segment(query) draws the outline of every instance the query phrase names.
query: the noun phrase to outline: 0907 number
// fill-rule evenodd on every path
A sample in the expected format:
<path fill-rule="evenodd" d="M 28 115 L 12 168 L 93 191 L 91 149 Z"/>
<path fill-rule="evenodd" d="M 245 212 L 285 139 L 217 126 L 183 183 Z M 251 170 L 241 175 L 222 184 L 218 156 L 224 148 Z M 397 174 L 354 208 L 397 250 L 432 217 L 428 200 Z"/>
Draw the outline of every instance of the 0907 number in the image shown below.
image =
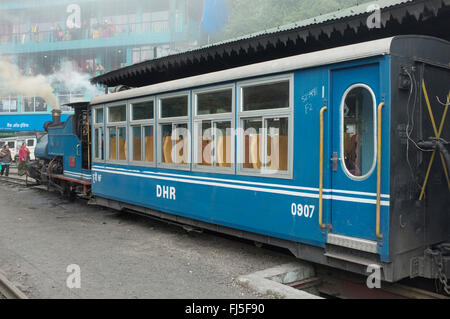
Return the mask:
<path fill-rule="evenodd" d="M 310 205 L 304 204 L 306 205 L 300 204 L 292 203 L 291 207 L 291 211 L 292 215 L 307 218 L 312 218 L 315 210 L 315 206 L 314 205 Z"/>

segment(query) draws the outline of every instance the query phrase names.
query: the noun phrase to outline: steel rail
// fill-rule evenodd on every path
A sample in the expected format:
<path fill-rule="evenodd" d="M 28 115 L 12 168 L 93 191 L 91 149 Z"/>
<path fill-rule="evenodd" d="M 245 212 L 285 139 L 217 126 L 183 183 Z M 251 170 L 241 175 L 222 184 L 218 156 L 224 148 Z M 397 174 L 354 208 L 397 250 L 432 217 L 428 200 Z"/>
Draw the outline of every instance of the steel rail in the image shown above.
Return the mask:
<path fill-rule="evenodd" d="M 10 176 L 6 177 L 7 176 L 0 176 L 0 182 L 5 182 L 10 183 L 27 186 L 27 181 L 23 179 Z"/>
<path fill-rule="evenodd" d="M 2 272 L 0 272 L 0 295 L 3 296 L 7 299 L 28 299 L 28 297 L 22 292 L 13 284 L 10 282 Z"/>

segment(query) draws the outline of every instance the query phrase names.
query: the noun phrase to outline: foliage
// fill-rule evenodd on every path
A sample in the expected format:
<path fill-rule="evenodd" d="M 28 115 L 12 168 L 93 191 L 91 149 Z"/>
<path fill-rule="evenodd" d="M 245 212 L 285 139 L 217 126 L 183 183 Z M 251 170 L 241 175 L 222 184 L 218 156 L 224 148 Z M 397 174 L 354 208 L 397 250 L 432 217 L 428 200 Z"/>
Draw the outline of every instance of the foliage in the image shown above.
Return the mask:
<path fill-rule="evenodd" d="M 299 21 L 327 13 L 332 12 L 366 2 L 375 2 L 368 0 L 228 0 L 230 15 L 228 24 L 214 40 L 225 40 L 291 23 Z"/>

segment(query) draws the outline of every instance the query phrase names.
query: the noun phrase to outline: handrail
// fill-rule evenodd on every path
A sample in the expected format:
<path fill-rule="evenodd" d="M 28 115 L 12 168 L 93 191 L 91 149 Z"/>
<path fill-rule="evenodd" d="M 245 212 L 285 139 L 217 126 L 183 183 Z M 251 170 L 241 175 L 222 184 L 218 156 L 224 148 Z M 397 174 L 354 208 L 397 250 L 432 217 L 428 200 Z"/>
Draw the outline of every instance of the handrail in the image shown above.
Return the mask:
<path fill-rule="evenodd" d="M 381 208 L 381 127 L 382 113 L 382 109 L 386 103 L 383 102 L 378 105 L 378 119 L 377 142 L 377 187 L 376 210 L 376 236 L 380 239 L 384 238 L 380 232 Z"/>
<path fill-rule="evenodd" d="M 319 223 L 320 227 L 324 229 L 324 228 L 328 227 L 323 223 L 323 154 L 324 124 L 324 112 L 328 109 L 325 105 L 320 111 L 320 149 L 319 170 Z"/>

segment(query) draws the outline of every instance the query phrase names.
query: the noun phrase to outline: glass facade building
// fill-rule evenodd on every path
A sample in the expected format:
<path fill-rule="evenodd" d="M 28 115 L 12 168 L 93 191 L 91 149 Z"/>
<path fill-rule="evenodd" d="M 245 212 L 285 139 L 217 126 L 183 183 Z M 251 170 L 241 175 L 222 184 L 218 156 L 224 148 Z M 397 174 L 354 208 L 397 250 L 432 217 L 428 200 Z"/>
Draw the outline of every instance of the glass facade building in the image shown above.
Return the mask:
<path fill-rule="evenodd" d="M 24 0 L 20 1 L 0 0 L 0 58 L 15 64 L 23 75 L 28 76 L 42 75 L 47 77 L 59 71 L 63 66 L 79 74 L 83 74 L 86 79 L 112 70 L 143 61 L 179 52 L 197 46 L 200 32 L 199 28 L 201 16 L 196 9 L 203 0 L 131 0 L 127 1 L 107 0 Z M 0 82 L 0 137 L 19 131 L 27 131 L 42 130 L 43 123 L 51 118 L 50 108 L 41 97 L 12 94 L 3 88 Z M 86 90 L 75 89 L 70 85 L 59 85 L 57 81 L 53 81 L 52 86 L 59 105 L 77 100 L 92 98 Z M 67 107 L 62 107 L 63 119 L 72 111 Z"/>

